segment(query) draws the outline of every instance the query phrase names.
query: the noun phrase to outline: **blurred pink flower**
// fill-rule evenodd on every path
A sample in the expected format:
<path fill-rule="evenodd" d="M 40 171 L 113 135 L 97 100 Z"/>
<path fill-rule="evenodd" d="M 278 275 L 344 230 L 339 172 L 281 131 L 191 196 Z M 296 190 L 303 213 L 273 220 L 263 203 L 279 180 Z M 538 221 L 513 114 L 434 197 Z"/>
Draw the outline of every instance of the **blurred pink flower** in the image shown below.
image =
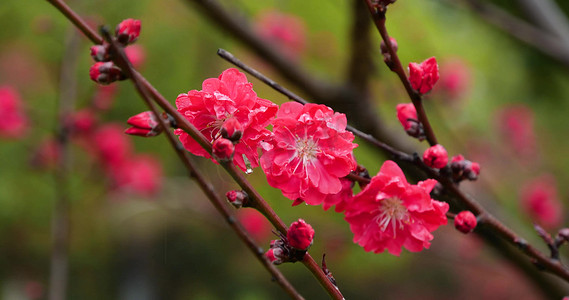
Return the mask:
<path fill-rule="evenodd" d="M 220 130 L 226 120 L 234 118 L 243 126 L 243 136 L 235 146 L 234 163 L 245 172 L 247 168 L 243 155 L 247 158 L 253 168 L 259 166 L 258 150 L 259 144 L 262 140 L 267 139 L 271 136 L 271 132 L 265 128 L 269 125 L 278 110 L 278 106 L 267 100 L 259 98 L 252 88 L 252 84 L 248 82 L 246 76 L 235 68 L 225 70 L 218 78 L 209 78 L 203 82 L 201 91 L 192 90 L 185 94 L 180 94 L 176 100 L 177 110 L 212 142 L 221 136 Z M 195 155 L 211 158 L 209 154 L 183 130 L 177 128 L 175 132 L 186 149 Z"/>
<path fill-rule="evenodd" d="M 558 227 L 561 225 L 563 217 L 563 208 L 558 196 L 556 181 L 554 177 L 550 174 L 546 174 L 524 183 L 521 189 L 521 202 L 523 211 L 531 217 L 533 221 L 547 229 L 553 229 Z"/>
<path fill-rule="evenodd" d="M 499 130 L 507 143 L 512 149 L 514 154 L 520 155 L 523 158 L 530 158 L 536 155 L 537 150 L 536 137 L 534 130 L 534 112 L 528 107 L 522 104 L 518 104 L 505 107 L 499 111 L 497 117 Z"/>
<path fill-rule="evenodd" d="M 54 167 L 58 163 L 61 156 L 61 152 L 60 145 L 55 139 L 51 138 L 42 141 L 38 147 L 34 152 L 31 161 L 32 166 L 37 168 L 44 169 L 48 169 Z"/>
<path fill-rule="evenodd" d="M 133 67 L 137 69 L 141 67 L 145 61 L 146 57 L 146 53 L 144 49 L 141 45 L 137 44 L 135 44 L 124 48 L 125 53 L 131 62 L 133 66 Z"/>
<path fill-rule="evenodd" d="M 9 86 L 2 86 L 0 89 L 0 137 L 9 138 L 22 138 L 27 132 L 29 128 L 29 123 L 28 118 L 23 109 L 22 99 L 16 90 Z"/>
<path fill-rule="evenodd" d="M 345 219 L 350 224 L 350 228 L 354 235 L 353 241 L 363 247 L 365 251 L 377 253 L 381 253 L 387 249 L 389 253 L 398 256 L 401 252 L 403 247 L 412 252 L 417 252 L 430 247 L 430 242 L 433 238 L 432 232 L 442 225 L 447 224 L 446 212 L 449 208 L 448 204 L 431 199 L 429 194 L 437 182 L 431 178 L 414 185 L 408 183 L 402 171 L 394 161 L 385 161 L 379 172 L 363 190 L 355 196 L 345 212 Z"/>
<path fill-rule="evenodd" d="M 262 214 L 257 211 L 253 209 L 240 209 L 237 213 L 237 217 L 244 227 L 251 235 L 255 240 L 260 241 L 266 240 L 271 234 L 272 227 L 266 218 Z"/>
<path fill-rule="evenodd" d="M 157 193 L 161 189 L 162 173 L 162 168 L 160 162 L 152 156 L 138 154 L 140 155 L 129 155 L 128 159 L 119 164 L 114 167 L 112 172 L 109 173 L 112 179 L 114 187 L 122 192 L 126 192 L 146 196 L 151 196 Z"/>
<path fill-rule="evenodd" d="M 283 51 L 284 54 L 293 59 L 297 59 L 305 49 L 306 40 L 305 31 L 306 31 L 304 23 L 299 17 L 273 10 L 271 11 L 265 11 L 260 14 L 255 26 L 256 29 L 260 36 L 269 42 L 276 48 Z"/>
<path fill-rule="evenodd" d="M 455 100 L 460 98 L 467 93 L 471 85 L 471 73 L 470 69 L 462 59 L 452 59 L 442 64 L 440 72 L 440 82 L 436 89 L 440 91 L 450 100 Z"/>
<path fill-rule="evenodd" d="M 93 103 L 94 107 L 100 110 L 106 110 L 110 109 L 113 103 L 118 89 L 118 85 L 96 85 L 95 94 L 93 98 Z"/>
<path fill-rule="evenodd" d="M 90 142 L 90 149 L 86 149 L 95 154 L 102 164 L 107 169 L 112 169 L 121 168 L 123 164 L 132 153 L 132 147 L 131 140 L 124 133 L 124 128 L 120 125 L 113 123 L 108 123 L 98 128 L 94 133 Z"/>
<path fill-rule="evenodd" d="M 267 142 L 267 146 L 261 158 L 261 165 L 267 177 L 268 183 L 273 187 L 280 189 L 284 196 L 292 200 L 300 199 L 310 205 L 317 205 L 323 202 L 327 195 L 339 193 L 342 189 L 341 178 L 347 175 L 356 168 L 356 162 L 353 156 L 353 149 L 358 145 L 353 143 L 354 135 L 346 129 L 347 122 L 345 114 L 335 113 L 330 107 L 311 103 L 304 105 L 294 102 L 287 102 L 282 105 L 273 124 L 273 139 Z"/>

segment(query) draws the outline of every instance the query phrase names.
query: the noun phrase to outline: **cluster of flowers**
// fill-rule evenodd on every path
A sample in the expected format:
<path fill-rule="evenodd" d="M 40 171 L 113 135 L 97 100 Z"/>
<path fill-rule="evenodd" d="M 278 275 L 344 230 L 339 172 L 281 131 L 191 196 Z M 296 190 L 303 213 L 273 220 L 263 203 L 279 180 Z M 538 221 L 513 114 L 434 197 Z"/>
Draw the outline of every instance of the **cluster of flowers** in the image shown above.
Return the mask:
<path fill-rule="evenodd" d="M 0 137 L 7 138 L 18 138 L 23 136 L 27 131 L 29 127 L 29 121 L 27 115 L 25 114 L 20 96 L 15 89 L 9 86 L 0 86 L 0 121 Z"/>
<path fill-rule="evenodd" d="M 367 251 L 382 252 L 386 250 L 398 256 L 403 247 L 415 252 L 429 247 L 433 237 L 431 233 L 446 222 L 447 204 L 432 199 L 429 195 L 437 181 L 428 180 L 415 185 L 408 184 L 400 168 L 392 161 L 385 162 L 380 171 L 358 195 L 353 196 L 352 188 L 355 183 L 346 177 L 358 167 L 352 151 L 356 146 L 353 134 L 346 130 L 347 121 L 345 116 L 323 105 L 288 102 L 278 106 L 267 100 L 257 97 L 245 75 L 234 69 L 228 69 L 217 78 L 205 79 L 201 91 L 193 90 L 178 96 L 176 103 L 179 112 L 213 143 L 213 158 L 186 133 L 178 128 L 176 132 L 185 148 L 192 153 L 222 163 L 232 162 L 244 171 L 259 166 L 263 169 L 270 185 L 281 190 L 284 196 L 292 200 L 294 204 L 323 205 L 325 210 L 335 205 L 336 212 L 343 212 L 354 234 L 354 240 Z M 276 241 L 267 254 L 276 261 L 283 261 L 282 253 L 293 253 L 281 243 Z M 231 191 L 227 198 L 236 206 L 245 206 L 246 194 Z M 267 125 L 272 125 L 272 132 L 267 129 Z"/>
<path fill-rule="evenodd" d="M 118 80 L 124 80 L 125 76 L 120 68 L 119 68 L 112 62 L 112 58 L 109 49 L 111 45 L 104 43 L 100 45 L 91 46 L 91 56 L 96 62 L 90 69 L 90 78 L 94 81 L 100 84 L 109 84 Z M 117 25 L 115 32 L 116 40 L 124 47 L 126 47 L 134 43 L 138 38 L 140 34 L 141 24 L 140 20 L 130 19 L 126 19 Z M 140 48 L 126 48 L 124 49 L 128 57 L 133 60 L 133 66 L 138 61 L 137 57 L 142 55 L 140 50 Z"/>

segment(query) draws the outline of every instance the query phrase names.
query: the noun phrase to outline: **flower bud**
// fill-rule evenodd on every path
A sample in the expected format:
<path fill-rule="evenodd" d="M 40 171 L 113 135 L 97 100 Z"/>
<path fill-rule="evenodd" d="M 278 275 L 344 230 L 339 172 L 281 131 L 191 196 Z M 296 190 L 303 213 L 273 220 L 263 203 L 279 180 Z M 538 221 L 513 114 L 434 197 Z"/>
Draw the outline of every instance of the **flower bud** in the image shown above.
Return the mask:
<path fill-rule="evenodd" d="M 473 213 L 469 211 L 463 211 L 461 212 L 455 216 L 454 223 L 456 229 L 465 234 L 469 233 L 473 231 L 477 225 L 477 220 Z"/>
<path fill-rule="evenodd" d="M 447 165 L 448 161 L 448 155 L 446 149 L 442 145 L 438 144 L 429 148 L 424 152 L 423 156 L 423 160 L 426 165 L 430 167 L 439 169 L 443 168 Z"/>
<path fill-rule="evenodd" d="M 228 118 L 223 124 L 221 130 L 221 136 L 233 142 L 238 142 L 242 136 L 243 132 L 243 127 L 239 121 L 238 122 L 236 118 Z"/>
<path fill-rule="evenodd" d="M 270 248 L 265 254 L 269 261 L 275 265 L 278 265 L 284 262 L 284 252 L 281 248 L 277 247 L 275 248 Z"/>
<path fill-rule="evenodd" d="M 127 123 L 132 126 L 125 131 L 126 134 L 148 137 L 156 136 L 162 132 L 162 128 L 153 112 L 149 111 L 146 111 L 130 117 L 127 121 Z"/>
<path fill-rule="evenodd" d="M 233 143 L 229 140 L 221 137 L 214 141 L 212 146 L 213 148 L 212 150 L 214 158 L 219 162 L 226 162 L 231 161 L 234 151 L 234 147 Z"/>
<path fill-rule="evenodd" d="M 240 208 L 245 205 L 246 206 L 248 200 L 248 196 L 246 192 L 245 191 L 231 190 L 233 191 L 229 191 L 225 194 L 229 202 L 236 208 Z"/>
<path fill-rule="evenodd" d="M 140 20 L 132 19 L 125 19 L 121 23 L 117 25 L 115 33 L 118 41 L 125 46 L 134 43 L 138 38 L 140 33 L 141 25 Z"/>
<path fill-rule="evenodd" d="M 125 77 L 121 70 L 117 67 L 111 62 L 96 62 L 90 69 L 89 73 L 92 80 L 100 84 L 105 84 L 103 85 L 109 84 L 115 81 L 125 79 Z"/>
<path fill-rule="evenodd" d="M 305 251 L 312 245 L 314 236 L 314 229 L 302 219 L 300 219 L 297 221 L 292 223 L 290 227 L 287 232 L 287 238 L 289 246 L 295 249 Z"/>
<path fill-rule="evenodd" d="M 438 65 L 436 61 L 435 57 L 431 57 L 419 64 L 415 63 L 409 63 L 409 80 L 413 88 L 420 94 L 424 94 L 430 91 L 438 80 L 439 78 L 439 74 Z"/>
<path fill-rule="evenodd" d="M 384 58 L 384 62 L 390 67 L 391 70 L 393 64 L 392 63 L 391 55 L 389 52 L 389 50 L 384 40 L 382 40 L 380 44 L 380 49 L 382 54 Z M 394 51 L 397 52 L 398 48 L 398 46 L 396 40 L 392 37 L 390 37 L 390 42 L 392 46 Z"/>
<path fill-rule="evenodd" d="M 419 122 L 415 107 L 412 103 L 407 103 L 405 104 L 398 104 L 396 107 L 397 112 L 397 116 L 400 122 L 408 135 L 416 138 L 421 141 L 425 139 L 425 136 L 422 124 Z"/>
<path fill-rule="evenodd" d="M 108 49 L 108 45 L 104 44 L 105 45 L 95 45 L 90 48 L 90 52 L 91 56 L 95 61 L 100 62 L 105 62 L 110 61 L 110 57 Z"/>
<path fill-rule="evenodd" d="M 458 182 L 462 180 L 467 179 L 472 181 L 477 179 L 480 173 L 480 166 L 478 163 L 467 160 L 461 155 L 457 155 L 452 158 L 450 165 L 453 177 L 454 180 Z"/>

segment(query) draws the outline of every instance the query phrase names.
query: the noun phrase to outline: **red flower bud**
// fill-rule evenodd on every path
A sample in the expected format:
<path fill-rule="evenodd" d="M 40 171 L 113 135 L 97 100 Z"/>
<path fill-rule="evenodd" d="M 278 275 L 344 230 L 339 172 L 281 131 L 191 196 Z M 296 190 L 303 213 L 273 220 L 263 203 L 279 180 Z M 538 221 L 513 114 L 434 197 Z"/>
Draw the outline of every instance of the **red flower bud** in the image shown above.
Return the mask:
<path fill-rule="evenodd" d="M 478 163 L 467 160 L 461 155 L 457 155 L 452 158 L 450 165 L 452 172 L 454 180 L 458 182 L 462 180 L 467 179 L 472 181 L 477 179 L 480 173 L 480 166 Z"/>
<path fill-rule="evenodd" d="M 231 140 L 232 142 L 236 142 L 239 141 L 242 136 L 243 132 L 243 127 L 239 121 L 238 122 L 236 118 L 228 118 L 223 124 L 221 130 L 221 136 L 224 138 Z"/>
<path fill-rule="evenodd" d="M 234 152 L 234 147 L 233 143 L 229 140 L 221 137 L 214 141 L 212 146 L 213 148 L 212 150 L 214 158 L 219 162 L 226 162 L 231 160 Z"/>
<path fill-rule="evenodd" d="M 140 33 L 141 27 L 141 21 L 134 19 L 126 19 L 117 25 L 115 33 L 117 39 L 121 44 L 126 45 L 134 43 L 138 38 Z"/>
<path fill-rule="evenodd" d="M 387 53 L 389 53 L 387 47 L 388 46 L 384 43 L 386 42 L 382 40 L 380 44 L 381 53 L 385 55 Z M 390 37 L 390 42 L 392 46 L 395 51 L 395 53 L 398 49 L 398 45 L 396 39 L 392 37 Z"/>
<path fill-rule="evenodd" d="M 287 238 L 289 246 L 298 250 L 306 251 L 312 245 L 314 236 L 314 229 L 302 219 L 300 219 L 297 221 L 292 223 L 290 227 L 287 232 Z"/>
<path fill-rule="evenodd" d="M 246 206 L 248 198 L 248 197 L 247 193 L 243 191 L 234 190 L 226 192 L 226 196 L 229 202 L 236 208 L 240 208 L 245 205 Z"/>
<path fill-rule="evenodd" d="M 106 45 L 95 45 L 90 48 L 90 53 L 93 59 L 98 62 L 103 62 L 110 61 L 110 56 L 108 50 L 108 45 L 104 44 Z"/>
<path fill-rule="evenodd" d="M 270 248 L 265 254 L 265 255 L 272 264 L 278 265 L 282 263 L 283 262 L 283 258 L 284 252 L 281 248 Z"/>
<path fill-rule="evenodd" d="M 100 84 L 109 84 L 115 81 L 125 79 L 125 77 L 122 73 L 122 71 L 111 62 L 96 62 L 90 69 L 89 73 L 92 80 Z"/>
<path fill-rule="evenodd" d="M 412 103 L 407 103 L 405 104 L 398 104 L 396 107 L 397 112 L 397 116 L 400 122 L 408 135 L 416 138 L 422 141 L 425 137 L 422 125 L 418 120 L 418 118 L 415 107 Z"/>
<path fill-rule="evenodd" d="M 456 229 L 465 234 L 469 233 L 473 231 L 477 225 L 477 220 L 473 213 L 469 211 L 463 211 L 461 212 L 455 216 L 454 223 Z"/>
<path fill-rule="evenodd" d="M 448 161 L 448 155 L 446 149 L 442 145 L 438 144 L 429 148 L 424 152 L 423 156 L 423 160 L 426 165 L 430 167 L 439 169 L 443 168 L 447 165 Z"/>
<path fill-rule="evenodd" d="M 127 121 L 127 123 L 132 126 L 125 131 L 126 134 L 148 137 L 156 136 L 162 132 L 162 129 L 160 125 L 153 112 L 149 111 L 146 111 L 130 117 Z"/>
<path fill-rule="evenodd" d="M 421 94 L 424 94 L 430 91 L 438 80 L 439 78 L 439 74 L 438 65 L 436 61 L 435 57 L 431 57 L 419 64 L 415 63 L 409 63 L 409 80 L 413 89 L 414 89 Z"/>

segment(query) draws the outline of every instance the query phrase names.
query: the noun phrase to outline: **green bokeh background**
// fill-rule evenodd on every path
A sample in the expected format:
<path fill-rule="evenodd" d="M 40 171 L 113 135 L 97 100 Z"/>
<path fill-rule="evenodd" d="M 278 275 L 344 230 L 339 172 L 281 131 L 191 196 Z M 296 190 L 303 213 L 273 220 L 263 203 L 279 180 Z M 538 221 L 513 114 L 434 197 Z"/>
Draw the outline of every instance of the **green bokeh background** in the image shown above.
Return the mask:
<path fill-rule="evenodd" d="M 531 242 L 537 242 L 529 219 L 519 208 L 519 187 L 525 181 L 543 173 L 551 173 L 556 177 L 562 202 L 567 205 L 569 171 L 568 148 L 569 75 L 566 67 L 488 25 L 467 8 L 456 8 L 431 0 L 400 0 L 388 12 L 388 29 L 398 42 L 400 59 L 405 63 L 435 56 L 441 63 L 458 57 L 470 67 L 471 87 L 461 100 L 450 104 L 433 93 L 425 107 L 442 142 L 450 153 L 486 157 L 496 165 L 482 166 L 484 183 L 466 183 L 464 187 Z M 185 178 L 186 172 L 162 137 L 150 139 L 132 138 L 137 152 L 159 156 L 164 168 L 162 193 L 151 199 L 135 197 L 115 197 L 107 191 L 108 180 L 81 147 L 72 146 L 72 171 L 69 182 L 71 203 L 71 229 L 69 299 L 288 299 L 217 214 L 194 183 Z M 0 11 L 0 85 L 12 85 L 20 92 L 33 125 L 30 133 L 20 140 L 0 140 L 0 299 L 25 299 L 24 288 L 29 281 L 41 284 L 44 299 L 48 282 L 52 212 L 56 196 L 53 172 L 33 169 L 28 162 L 39 142 L 55 132 L 57 117 L 58 79 L 66 39 L 75 32 L 70 23 L 45 1 L 1 0 Z M 347 299 L 541 299 L 541 295 L 527 280 L 474 237 L 462 235 L 447 225 L 435 233 L 432 249 L 416 254 L 405 252 L 399 257 L 368 253 L 355 244 L 342 214 L 302 205 L 295 207 L 279 191 L 269 187 L 260 169 L 250 175 L 251 180 L 287 224 L 302 217 L 314 226 L 317 236 L 310 253 L 318 260 L 326 252 L 327 263 Z M 178 94 L 200 88 L 204 78 L 216 77 L 230 65 L 216 55 L 217 48 L 224 48 L 298 93 L 260 58 L 226 32 L 219 29 L 194 6 L 180 0 L 146 1 L 115 0 L 85 1 L 69 1 L 70 7 L 97 24 L 113 25 L 128 17 L 142 20 L 140 43 L 146 50 L 146 60 L 141 72 L 172 104 Z M 252 22 L 262 12 L 272 8 L 298 16 L 306 25 L 307 48 L 299 60 L 303 67 L 314 76 L 340 84 L 343 80 L 349 55 L 349 29 L 352 3 L 346 0 L 316 1 L 286 0 L 263 1 L 241 0 L 223 2 Z M 496 112 L 503 106 L 520 103 L 534 110 L 539 156 L 528 162 L 511 156 L 496 128 Z M 383 64 L 379 50 L 379 35 L 372 29 L 376 67 L 371 81 L 378 115 L 393 130 L 402 132 L 395 116 L 395 104 L 408 101 L 401 85 Z M 123 123 L 130 116 L 146 109 L 129 82 L 121 82 L 114 108 L 102 117 L 103 121 Z M 279 267 L 306 299 L 327 299 L 324 291 L 301 264 L 286 264 Z M 96 88 L 87 76 L 91 62 L 88 39 L 82 39 L 77 71 L 78 89 L 77 108 L 85 106 Z M 220 193 L 236 187 L 222 170 L 203 159 L 195 158 Z M 356 157 L 374 175 L 385 159 L 359 139 Z M 257 95 L 281 104 L 287 99 L 251 77 Z M 15 57 L 21 60 L 16 73 L 10 62 Z M 273 236 L 258 241 L 265 249 Z M 499 196 L 489 198 L 488 185 Z M 419 152 L 427 147 L 412 140 Z"/>

